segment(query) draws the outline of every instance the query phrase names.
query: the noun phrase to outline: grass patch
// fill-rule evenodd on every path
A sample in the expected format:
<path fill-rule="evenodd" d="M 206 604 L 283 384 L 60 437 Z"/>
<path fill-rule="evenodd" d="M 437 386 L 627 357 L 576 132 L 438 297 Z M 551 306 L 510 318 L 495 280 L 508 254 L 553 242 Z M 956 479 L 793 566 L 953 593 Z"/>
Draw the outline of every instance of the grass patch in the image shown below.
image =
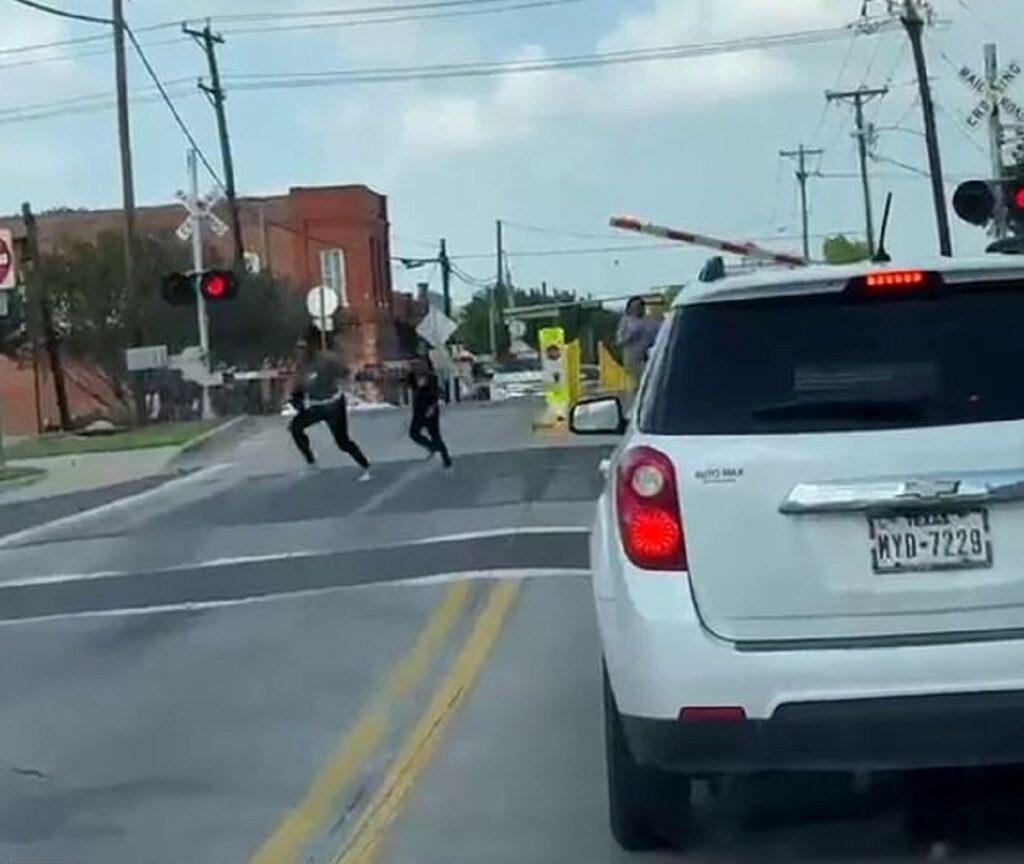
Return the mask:
<path fill-rule="evenodd" d="M 136 428 L 110 434 L 85 436 L 67 433 L 49 434 L 23 441 L 5 450 L 5 457 L 10 460 L 43 458 L 76 454 L 110 452 L 180 446 L 219 425 L 222 421 L 188 421 L 177 423 L 168 423 Z"/>
<path fill-rule="evenodd" d="M 37 468 L 0 466 L 0 484 L 38 479 L 44 476 L 46 472 Z"/>

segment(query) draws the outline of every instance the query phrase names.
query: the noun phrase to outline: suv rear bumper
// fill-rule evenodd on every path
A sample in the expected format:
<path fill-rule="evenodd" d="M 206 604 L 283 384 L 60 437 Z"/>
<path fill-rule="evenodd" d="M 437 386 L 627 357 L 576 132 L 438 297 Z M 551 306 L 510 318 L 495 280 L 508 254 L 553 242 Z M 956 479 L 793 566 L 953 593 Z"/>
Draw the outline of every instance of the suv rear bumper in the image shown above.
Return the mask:
<path fill-rule="evenodd" d="M 623 716 L 623 724 L 631 751 L 638 762 L 693 774 L 742 773 L 777 770 L 899 770 L 951 767 L 976 767 L 1024 762 L 1024 690 L 783 704 L 779 706 L 770 719 L 715 722 L 660 720 Z"/>

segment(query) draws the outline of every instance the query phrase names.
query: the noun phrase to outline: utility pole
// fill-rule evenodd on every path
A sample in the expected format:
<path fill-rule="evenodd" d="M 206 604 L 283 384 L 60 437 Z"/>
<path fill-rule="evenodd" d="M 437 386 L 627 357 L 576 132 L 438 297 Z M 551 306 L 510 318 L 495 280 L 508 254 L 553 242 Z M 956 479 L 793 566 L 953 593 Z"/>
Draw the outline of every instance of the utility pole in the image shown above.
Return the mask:
<path fill-rule="evenodd" d="M 446 239 L 441 238 L 438 259 L 441 271 L 443 298 L 443 310 L 446 317 L 452 318 L 451 289 L 451 262 L 447 252 Z M 445 403 L 450 403 L 452 398 L 452 376 L 449 371 L 444 376 Z M 455 385 L 457 401 L 459 396 L 458 389 L 458 380 L 456 379 Z"/>
<path fill-rule="evenodd" d="M 780 157 L 797 160 L 797 166 L 796 177 L 799 184 L 801 199 L 802 223 L 803 254 L 805 259 L 810 260 L 811 256 L 810 248 L 809 217 L 807 186 L 809 175 L 806 164 L 806 157 L 811 156 L 821 156 L 825 152 L 820 149 L 808 149 L 801 143 L 797 150 L 780 151 Z"/>
<path fill-rule="evenodd" d="M 873 132 L 873 127 L 865 122 L 863 109 L 865 104 L 875 98 L 888 94 L 888 87 L 876 88 L 862 87 L 854 91 L 826 91 L 827 101 L 851 101 L 855 109 L 856 137 L 858 141 L 859 160 L 865 207 L 866 240 L 870 256 L 873 257 L 875 252 L 875 239 L 873 209 L 868 171 L 868 142 Z"/>
<path fill-rule="evenodd" d="M 215 110 L 225 179 L 225 196 L 229 206 L 231 225 L 234 242 L 234 269 L 240 273 L 244 268 L 244 240 L 242 235 L 234 172 L 233 160 L 224 103 L 227 98 L 220 83 L 219 70 L 216 55 L 216 45 L 224 43 L 223 36 L 212 33 L 209 20 L 202 31 L 193 30 L 184 25 L 182 27 L 184 33 L 193 37 L 203 49 L 207 57 L 211 84 L 207 85 L 200 81 L 199 88 L 206 94 Z"/>
<path fill-rule="evenodd" d="M 901 19 L 911 42 L 920 94 L 937 226 L 940 254 L 947 257 L 952 256 L 952 246 L 949 217 L 945 196 L 941 159 L 935 112 L 923 43 L 923 31 L 925 24 L 918 5 L 920 0 L 904 0 L 904 11 Z"/>
<path fill-rule="evenodd" d="M 136 234 L 135 201 L 128 98 L 125 44 L 125 24 L 123 10 L 123 0 L 113 0 L 113 25 L 118 129 L 122 186 L 125 283 L 131 345 L 138 346 L 143 342 L 138 319 L 137 296 L 137 287 L 135 283 L 135 240 Z"/>
<path fill-rule="evenodd" d="M 996 95 L 999 75 L 998 62 L 998 50 L 995 43 L 985 44 L 984 54 L 985 75 L 989 90 L 991 106 L 988 119 L 990 155 L 992 164 L 993 190 L 995 199 L 994 218 L 994 228 L 996 239 L 1005 239 L 1008 234 L 1008 211 L 1002 181 L 1005 173 L 1002 154 L 1003 132 L 1000 114 L 999 99 Z"/>
<path fill-rule="evenodd" d="M 444 314 L 451 319 L 452 314 L 451 291 L 451 262 L 447 252 L 446 239 L 442 238 L 440 241 L 440 247 L 438 259 L 441 271 L 443 296 L 443 308 Z"/>
<path fill-rule="evenodd" d="M 491 293 L 491 300 L 489 312 L 489 328 L 490 348 L 492 357 L 497 358 L 497 297 L 504 287 L 504 276 L 503 229 L 502 222 L 499 218 L 496 222 L 496 283 Z"/>
<path fill-rule="evenodd" d="M 31 263 L 33 292 L 38 296 L 44 340 L 52 373 L 60 427 L 63 432 L 71 428 L 71 419 L 64 375 L 60 354 L 60 343 L 54 321 L 52 303 L 47 285 L 40 276 L 39 269 L 40 262 L 37 224 L 29 203 L 22 203 L 22 215 L 26 233 L 27 253 Z"/>
<path fill-rule="evenodd" d="M 187 157 L 187 166 L 189 177 L 189 189 L 187 202 L 191 227 L 192 257 L 200 347 L 205 374 L 208 378 L 210 370 L 210 346 L 209 323 L 205 299 L 201 290 L 201 283 L 204 266 L 203 232 L 204 222 L 199 201 L 198 168 L 198 155 L 194 149 L 189 149 Z M 209 419 L 212 415 L 209 397 L 208 380 L 203 380 L 202 385 L 202 414 L 204 419 Z"/>

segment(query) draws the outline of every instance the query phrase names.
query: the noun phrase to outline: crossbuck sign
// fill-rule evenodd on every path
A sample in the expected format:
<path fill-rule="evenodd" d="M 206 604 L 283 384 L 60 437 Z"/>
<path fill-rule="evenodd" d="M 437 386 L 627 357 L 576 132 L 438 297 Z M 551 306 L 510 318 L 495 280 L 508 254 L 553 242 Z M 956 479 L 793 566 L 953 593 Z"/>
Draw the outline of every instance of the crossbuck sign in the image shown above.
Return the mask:
<path fill-rule="evenodd" d="M 215 236 L 224 237 L 229 231 L 229 226 L 213 212 L 213 208 L 222 200 L 223 196 L 219 193 L 212 192 L 197 201 L 198 217 L 206 222 Z M 191 238 L 193 230 L 192 215 L 188 197 L 184 192 L 177 192 L 176 196 L 181 204 L 190 214 L 175 231 L 176 235 L 181 241 L 186 242 Z"/>
<path fill-rule="evenodd" d="M 1024 108 L 1007 94 L 1008 88 L 1024 71 L 1018 62 L 1013 61 L 998 74 L 991 89 L 985 76 L 977 73 L 968 66 L 963 66 L 958 73 L 959 80 L 972 90 L 980 95 L 981 99 L 967 116 L 967 125 L 973 129 L 978 128 L 990 115 L 994 106 L 998 106 L 1000 110 L 1012 117 L 1019 123 L 1024 123 Z"/>

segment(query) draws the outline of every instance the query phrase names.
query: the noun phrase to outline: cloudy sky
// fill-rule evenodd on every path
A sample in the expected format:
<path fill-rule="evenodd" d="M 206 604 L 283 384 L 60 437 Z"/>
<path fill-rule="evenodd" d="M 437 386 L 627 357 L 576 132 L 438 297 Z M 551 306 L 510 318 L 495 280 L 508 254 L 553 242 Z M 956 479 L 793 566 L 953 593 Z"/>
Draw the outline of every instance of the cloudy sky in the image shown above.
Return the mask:
<path fill-rule="evenodd" d="M 494 220 L 504 219 L 512 273 L 518 284 L 548 283 L 608 296 L 689 279 L 708 253 L 675 247 L 635 249 L 646 240 L 610 231 L 606 222 L 612 213 L 636 213 L 646 219 L 733 238 L 755 238 L 781 249 L 798 249 L 799 214 L 792 166 L 777 154 L 800 143 L 827 150 L 813 165 L 825 175 L 811 182 L 812 232 L 863 231 L 863 212 L 849 106 L 825 106 L 825 89 L 887 84 L 892 92 L 867 110 L 879 131 L 872 170 L 878 210 L 887 190 L 896 193 L 891 245 L 896 254 L 930 253 L 936 244 L 928 181 L 914 172 L 927 166 L 907 38 L 900 30 L 804 45 L 657 62 L 484 77 L 278 89 L 241 89 L 267 74 L 540 59 L 724 41 L 838 27 L 857 20 L 863 0 L 486 0 L 428 7 L 421 0 L 125 0 L 129 21 L 202 146 L 219 168 L 213 113 L 192 82 L 205 68 L 203 55 L 173 24 L 186 16 L 210 16 L 227 39 L 221 53 L 240 191 L 266 195 L 296 185 L 363 182 L 389 195 L 396 255 L 424 255 L 444 235 L 461 270 L 481 278 L 493 277 Z M 103 27 L 53 17 L 0 0 L 0 212 L 13 212 L 27 199 L 38 211 L 53 206 L 116 206 L 120 196 L 114 111 L 105 102 L 112 89 L 112 58 L 106 40 L 24 51 L 23 47 L 103 34 Z M 928 32 L 928 56 L 937 96 L 945 171 L 950 182 L 986 173 L 985 137 L 962 123 L 976 98 L 957 80 L 956 68 L 965 63 L 980 67 L 984 42 L 998 41 L 1003 59 L 1024 59 L 1024 21 L 1017 0 L 934 0 L 943 25 Z M 164 202 L 184 183 L 184 140 L 165 107 L 153 100 L 145 70 L 133 59 L 130 67 L 137 194 L 142 203 Z M 96 15 L 110 14 L 108 0 L 48 0 L 61 8 Z M 979 231 L 955 226 L 958 253 L 978 252 L 985 240 Z M 247 13 L 340 12 L 350 14 L 269 21 L 238 18 Z M 48 116 L 29 119 L 13 109 L 37 105 Z M 400 287 L 410 287 L 420 276 L 395 270 Z M 871 9 L 884 12 L 885 0 L 870 0 Z M 1013 91 L 1024 102 L 1024 78 Z M 353 12 L 384 6 L 388 13 Z"/>

